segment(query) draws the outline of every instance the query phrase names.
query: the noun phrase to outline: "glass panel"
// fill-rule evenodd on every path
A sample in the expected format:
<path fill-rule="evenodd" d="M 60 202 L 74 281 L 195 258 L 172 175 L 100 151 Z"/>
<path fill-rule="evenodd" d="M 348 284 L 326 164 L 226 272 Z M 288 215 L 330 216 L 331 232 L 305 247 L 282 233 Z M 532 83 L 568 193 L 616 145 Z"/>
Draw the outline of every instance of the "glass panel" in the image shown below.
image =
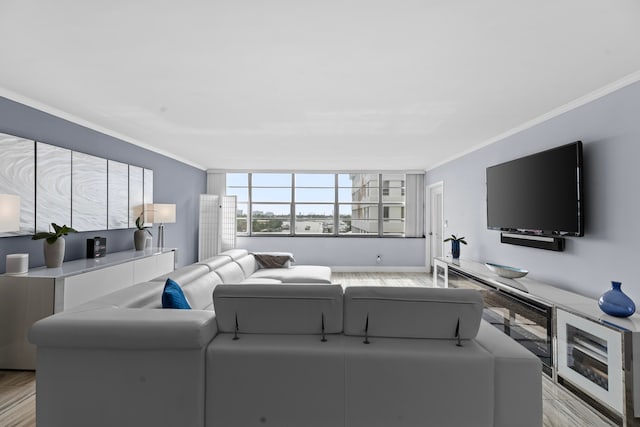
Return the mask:
<path fill-rule="evenodd" d="M 244 187 L 244 188 L 235 187 L 233 188 L 227 188 L 226 193 L 226 195 L 231 196 L 236 196 L 238 201 L 248 201 L 248 188 Z"/>
<path fill-rule="evenodd" d="M 326 187 L 335 188 L 335 174 L 295 174 L 295 183 L 296 187 Z"/>
<path fill-rule="evenodd" d="M 352 234 L 352 205 L 339 205 L 338 231 L 341 234 Z"/>
<path fill-rule="evenodd" d="M 382 174 L 382 188 L 383 202 L 405 202 L 405 174 Z"/>
<path fill-rule="evenodd" d="M 252 187 L 291 187 L 292 181 L 291 174 L 273 173 L 252 173 Z"/>
<path fill-rule="evenodd" d="M 253 187 L 252 190 L 252 202 L 291 202 L 291 188 L 257 188 Z"/>
<path fill-rule="evenodd" d="M 53 146 L 38 142 L 36 146 L 37 153 L 36 158 L 36 207 L 36 231 L 49 231 L 51 223 L 71 226 L 71 150 Z"/>
<path fill-rule="evenodd" d="M 351 188 L 339 188 L 338 191 L 338 201 L 341 202 L 347 202 L 349 203 L 353 201 L 358 201 L 354 198 L 353 189 Z"/>
<path fill-rule="evenodd" d="M 333 234 L 334 230 L 334 204 L 296 204 L 295 207 L 296 215 L 295 234 Z"/>
<path fill-rule="evenodd" d="M 362 204 L 351 204 L 351 232 L 354 234 L 378 234 L 378 205 Z"/>
<path fill-rule="evenodd" d="M 105 159 L 73 151 L 72 156 L 72 221 L 71 226 L 79 232 L 86 231 L 105 230 L 107 226 L 107 160 Z"/>
<path fill-rule="evenodd" d="M 128 174 L 128 165 L 126 164 L 110 160 L 108 160 L 108 229 L 124 229 L 128 228 L 128 185 L 129 181 Z"/>
<path fill-rule="evenodd" d="M 290 205 L 288 204 L 277 205 L 271 204 L 253 204 L 252 211 L 252 233 L 257 234 L 267 233 L 284 234 L 290 234 L 291 219 L 290 212 Z"/>
<path fill-rule="evenodd" d="M 384 219 L 383 222 L 383 234 L 388 235 L 404 235 L 404 221 L 396 220 L 388 220 Z"/>
<path fill-rule="evenodd" d="M 143 169 L 143 203 L 147 211 L 152 210 L 153 198 L 153 170 L 147 169 Z M 145 212 L 145 221 L 147 221 L 151 219 L 151 214 L 147 215 L 147 212 Z M 153 225 L 151 222 L 145 222 L 145 226 L 149 227 Z"/>
<path fill-rule="evenodd" d="M 295 196 L 296 202 L 328 202 L 333 203 L 335 198 L 335 188 L 295 188 Z"/>
<path fill-rule="evenodd" d="M 354 186 L 353 184 L 353 180 L 354 174 L 338 174 L 338 186 L 340 187 L 349 188 Z"/>
<path fill-rule="evenodd" d="M 246 203 L 237 203 L 236 217 L 237 227 L 236 229 L 238 233 L 244 234 L 248 232 L 247 228 L 247 224 L 248 204 Z"/>
<path fill-rule="evenodd" d="M 143 205 L 144 201 L 143 196 L 143 168 L 129 165 L 129 228 L 136 227 L 135 222 L 138 217 L 143 210 Z"/>
<path fill-rule="evenodd" d="M 567 344 L 567 366 L 605 390 L 609 391 L 608 348 L 607 341 L 588 332 L 569 324 L 566 324 Z"/>
<path fill-rule="evenodd" d="M 227 187 L 239 186 L 240 187 L 248 187 L 248 173 L 226 173 L 226 183 Z"/>

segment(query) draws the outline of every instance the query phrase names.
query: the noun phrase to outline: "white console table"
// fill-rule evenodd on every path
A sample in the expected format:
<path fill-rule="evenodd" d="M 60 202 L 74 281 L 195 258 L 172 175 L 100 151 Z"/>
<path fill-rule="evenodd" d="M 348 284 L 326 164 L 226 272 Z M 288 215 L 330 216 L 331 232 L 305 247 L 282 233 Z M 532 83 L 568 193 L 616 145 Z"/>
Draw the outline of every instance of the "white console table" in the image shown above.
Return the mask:
<path fill-rule="evenodd" d="M 107 254 L 104 258 L 82 259 L 66 262 L 59 268 L 36 268 L 23 275 L 0 275 L 0 354 L 0 369 L 35 369 L 35 347 L 28 342 L 27 335 L 30 326 L 36 321 L 53 314 L 66 310 L 95 298 L 138 283 L 150 280 L 175 269 L 175 251 L 171 249 L 160 250 L 155 248 L 142 251 L 126 251 Z"/>
<path fill-rule="evenodd" d="M 488 269 L 483 263 L 442 257 L 434 259 L 434 284 L 439 287 L 475 287 L 481 290 L 485 299 L 485 318 L 506 333 L 512 333 L 519 328 L 540 334 L 540 327 L 526 320 L 527 308 L 521 313 L 511 309 L 521 301 L 525 307 L 529 303 L 542 307 L 549 307 L 551 315 L 551 349 L 552 379 L 577 393 L 590 403 L 619 421 L 624 426 L 640 426 L 640 315 L 636 314 L 627 318 L 617 318 L 604 313 L 598 308 L 597 300 L 524 277 L 519 279 L 509 279 L 500 277 Z M 502 296 L 512 302 L 511 308 L 508 304 L 501 306 L 494 305 Z M 504 322 L 495 320 L 495 313 L 504 315 Z"/>

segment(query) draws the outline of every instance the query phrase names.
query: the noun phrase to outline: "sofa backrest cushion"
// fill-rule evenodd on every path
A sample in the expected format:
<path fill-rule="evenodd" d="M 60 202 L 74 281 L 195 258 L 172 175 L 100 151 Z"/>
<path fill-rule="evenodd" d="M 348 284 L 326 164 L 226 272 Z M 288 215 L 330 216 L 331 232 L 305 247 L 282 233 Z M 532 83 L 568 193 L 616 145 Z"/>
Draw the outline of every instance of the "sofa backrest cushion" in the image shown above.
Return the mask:
<path fill-rule="evenodd" d="M 222 279 L 215 272 L 211 272 L 183 285 L 182 289 L 186 297 L 193 309 L 206 310 L 213 310 L 213 301 L 212 296 L 214 288 L 218 285 L 222 283 Z"/>
<path fill-rule="evenodd" d="M 248 277 L 252 275 L 259 267 L 258 262 L 254 256 L 250 254 L 246 255 L 248 256 L 244 256 L 234 261 L 237 265 L 238 264 L 244 273 L 244 277 Z"/>
<path fill-rule="evenodd" d="M 229 256 L 232 260 L 236 260 L 247 255 L 248 251 L 245 249 L 231 249 L 220 253 L 220 255 Z"/>
<path fill-rule="evenodd" d="M 301 284 L 271 285 L 249 285 L 220 285 L 216 287 L 213 294 L 214 306 L 219 332 L 233 333 L 235 329 L 237 315 L 238 329 L 239 333 L 270 334 L 321 334 L 323 319 L 325 333 L 342 333 L 343 293 L 341 285 L 317 285 Z"/>
<path fill-rule="evenodd" d="M 232 259 L 228 256 L 222 255 L 218 255 L 198 262 L 197 264 L 202 265 L 207 265 L 210 271 L 213 271 L 218 268 L 232 261 Z"/>
<path fill-rule="evenodd" d="M 204 275 L 209 273 L 209 268 L 205 265 L 192 264 L 180 268 L 175 270 L 171 272 L 155 278 L 154 277 L 153 281 L 157 281 L 166 282 L 166 278 L 170 278 L 175 281 L 182 285 Z"/>
<path fill-rule="evenodd" d="M 240 265 L 233 261 L 216 269 L 215 271 L 220 277 L 224 283 L 238 283 L 243 281 L 246 277 Z"/>
<path fill-rule="evenodd" d="M 483 311 L 483 300 L 479 291 L 470 289 L 398 287 L 364 287 L 346 287 L 344 298 L 344 327 L 345 335 L 363 336 L 368 323 L 368 335 L 378 337 L 445 339 L 454 339 L 458 329 L 461 339 L 472 339 L 477 335 Z"/>

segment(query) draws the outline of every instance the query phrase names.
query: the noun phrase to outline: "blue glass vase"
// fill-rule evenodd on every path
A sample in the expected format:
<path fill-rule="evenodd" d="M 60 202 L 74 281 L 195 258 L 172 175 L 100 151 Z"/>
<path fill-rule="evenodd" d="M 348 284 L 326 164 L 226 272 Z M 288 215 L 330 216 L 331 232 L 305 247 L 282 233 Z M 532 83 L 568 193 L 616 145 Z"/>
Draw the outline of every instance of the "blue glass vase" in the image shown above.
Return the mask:
<path fill-rule="evenodd" d="M 628 317 L 635 313 L 635 303 L 621 290 L 621 282 L 612 281 L 612 288 L 600 296 L 598 303 L 601 310 L 607 314 L 618 317 Z"/>
<path fill-rule="evenodd" d="M 451 240 L 451 244 L 452 256 L 454 259 L 458 259 L 460 255 L 460 242 L 456 240 Z"/>

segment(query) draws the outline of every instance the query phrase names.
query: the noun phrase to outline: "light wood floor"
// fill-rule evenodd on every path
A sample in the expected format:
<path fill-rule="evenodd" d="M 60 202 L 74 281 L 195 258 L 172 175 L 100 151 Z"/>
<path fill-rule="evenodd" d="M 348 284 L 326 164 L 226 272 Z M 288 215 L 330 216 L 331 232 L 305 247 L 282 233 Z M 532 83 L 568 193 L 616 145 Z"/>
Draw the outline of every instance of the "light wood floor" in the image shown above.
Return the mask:
<path fill-rule="evenodd" d="M 34 372 L 28 371 L 0 371 L 0 427 L 24 427 L 36 425 L 35 418 L 36 383 Z M 581 426 L 607 427 L 616 425 L 605 418 L 563 388 L 556 385 L 544 375 L 540 374 L 543 387 L 543 427 L 572 427 Z M 431 275 L 423 273 L 339 273 L 335 272 L 332 279 L 334 283 L 339 283 L 345 286 L 364 285 L 391 286 L 432 286 Z"/>

